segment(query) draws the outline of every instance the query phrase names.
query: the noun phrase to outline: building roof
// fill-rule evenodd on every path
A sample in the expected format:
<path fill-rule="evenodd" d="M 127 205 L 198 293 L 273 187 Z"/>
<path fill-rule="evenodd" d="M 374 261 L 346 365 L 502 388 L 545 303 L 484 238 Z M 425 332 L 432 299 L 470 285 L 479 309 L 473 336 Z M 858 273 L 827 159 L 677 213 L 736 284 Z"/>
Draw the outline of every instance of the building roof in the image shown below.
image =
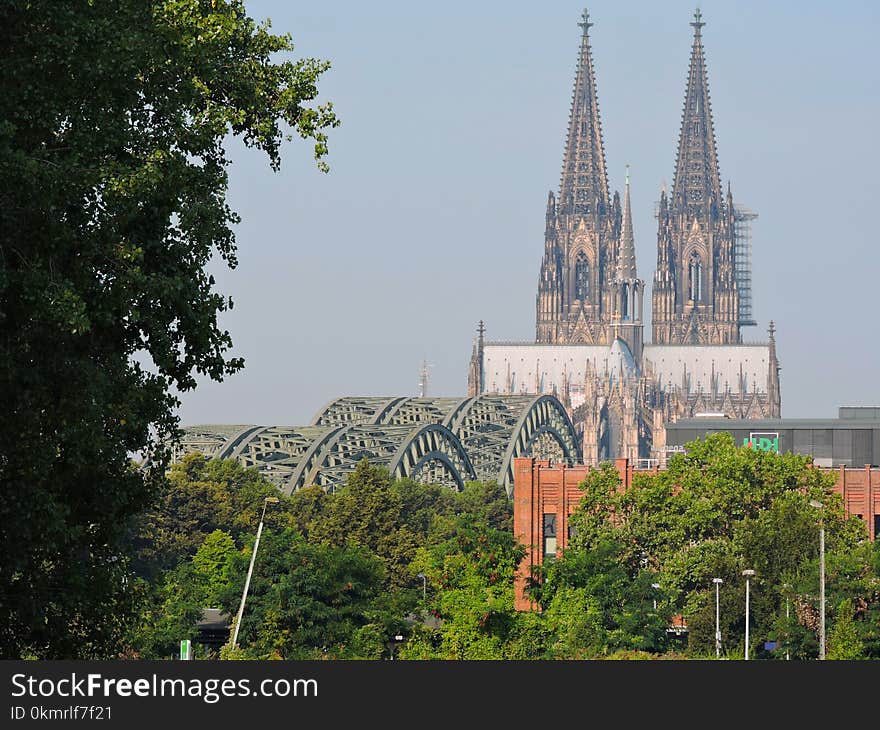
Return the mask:
<path fill-rule="evenodd" d="M 859 419 L 799 419 L 791 418 L 769 419 L 739 419 L 696 417 L 698 418 L 682 419 L 675 422 L 666 424 L 666 430 L 685 429 L 714 430 L 746 430 L 757 431 L 763 429 L 774 431 L 790 429 L 856 429 L 860 428 L 869 429 L 873 428 L 880 429 L 880 419 L 875 420 Z"/>

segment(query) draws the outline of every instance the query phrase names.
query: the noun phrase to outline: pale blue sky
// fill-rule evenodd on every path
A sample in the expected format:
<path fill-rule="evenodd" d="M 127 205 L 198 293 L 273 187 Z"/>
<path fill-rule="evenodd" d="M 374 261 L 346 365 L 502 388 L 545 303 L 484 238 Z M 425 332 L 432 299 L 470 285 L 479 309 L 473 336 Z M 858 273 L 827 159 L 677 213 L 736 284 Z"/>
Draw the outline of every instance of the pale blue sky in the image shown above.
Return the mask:
<path fill-rule="evenodd" d="M 307 144 L 290 142 L 280 174 L 272 174 L 264 159 L 234 143 L 229 202 L 244 218 L 237 231 L 240 265 L 235 271 L 217 271 L 220 290 L 233 296 L 236 308 L 223 319 L 247 368 L 222 384 L 206 383 L 183 397 L 182 423 L 304 424 L 323 403 L 339 395 L 415 395 L 422 357 L 431 363 L 430 395 L 465 395 L 467 368 L 476 321 L 484 318 L 490 339 L 532 340 L 547 191 L 558 187 L 580 29 L 581 2 L 293 2 L 254 0 L 246 4 L 254 18 L 271 18 L 274 31 L 292 33 L 297 55 L 327 58 L 334 66 L 321 80 L 322 97 L 333 101 L 343 125 L 331 134 L 328 176 L 314 169 Z M 753 301 L 758 327 L 745 329 L 745 340 L 764 340 L 769 319 L 777 321 L 784 417 L 835 417 L 837 405 L 880 404 L 877 335 L 878 247 L 877 222 L 880 97 L 880 5 L 872 2 L 715 2 L 700 3 L 721 173 L 737 201 L 760 213 L 753 225 Z M 691 41 L 694 2 L 614 2 L 590 2 L 592 43 L 610 184 L 620 190 L 629 163 L 639 275 L 650 285 L 657 256 L 653 203 L 672 176 Z"/>

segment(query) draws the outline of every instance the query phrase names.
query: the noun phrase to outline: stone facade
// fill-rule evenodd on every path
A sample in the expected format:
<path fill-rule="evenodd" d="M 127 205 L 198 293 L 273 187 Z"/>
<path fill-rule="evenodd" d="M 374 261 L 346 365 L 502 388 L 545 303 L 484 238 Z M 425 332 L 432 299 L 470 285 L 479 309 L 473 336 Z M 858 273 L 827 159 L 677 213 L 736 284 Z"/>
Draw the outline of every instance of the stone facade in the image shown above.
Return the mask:
<path fill-rule="evenodd" d="M 743 344 L 740 327 L 750 322 L 751 312 L 741 308 L 736 239 L 737 210 L 729 187 L 722 193 L 701 31 L 704 24 L 697 10 L 672 192 L 661 191 L 657 215 L 657 267 L 653 278 L 652 343 L 644 343 L 643 309 L 644 281 L 638 277 L 630 202 L 630 181 L 627 169 L 623 200 L 609 189 L 589 35 L 590 23 L 586 11 L 580 24 L 582 31 L 558 197 L 550 191 L 546 210 L 545 243 L 536 299 L 536 339 L 534 343 L 486 342 L 482 321 L 469 367 L 469 393 L 554 393 L 566 405 L 583 442 L 586 463 L 621 457 L 632 460 L 657 458 L 665 443 L 664 423 L 712 411 L 735 418 L 773 418 L 782 413 L 773 322 L 766 343 Z"/>

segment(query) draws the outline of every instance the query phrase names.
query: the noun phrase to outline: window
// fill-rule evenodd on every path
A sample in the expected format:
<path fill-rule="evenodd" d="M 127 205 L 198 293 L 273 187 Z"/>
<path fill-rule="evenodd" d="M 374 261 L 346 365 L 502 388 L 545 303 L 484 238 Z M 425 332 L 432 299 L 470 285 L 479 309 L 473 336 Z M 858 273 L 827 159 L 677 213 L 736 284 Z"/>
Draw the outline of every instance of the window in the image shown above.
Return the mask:
<path fill-rule="evenodd" d="M 589 282 L 590 272 L 589 263 L 585 254 L 581 251 L 577 255 L 575 267 L 575 299 L 581 300 L 585 300 L 589 298 Z"/>
<path fill-rule="evenodd" d="M 622 289 L 621 315 L 623 320 L 630 320 L 629 307 L 629 288 L 628 284 L 624 283 Z"/>
<path fill-rule="evenodd" d="M 556 556 L 557 547 L 556 524 L 556 513 L 545 513 L 543 516 L 543 553 L 544 561 L 553 560 Z"/>
<path fill-rule="evenodd" d="M 689 299 L 695 302 L 702 301 L 702 265 L 700 257 L 696 252 L 691 254 L 689 265 Z"/>

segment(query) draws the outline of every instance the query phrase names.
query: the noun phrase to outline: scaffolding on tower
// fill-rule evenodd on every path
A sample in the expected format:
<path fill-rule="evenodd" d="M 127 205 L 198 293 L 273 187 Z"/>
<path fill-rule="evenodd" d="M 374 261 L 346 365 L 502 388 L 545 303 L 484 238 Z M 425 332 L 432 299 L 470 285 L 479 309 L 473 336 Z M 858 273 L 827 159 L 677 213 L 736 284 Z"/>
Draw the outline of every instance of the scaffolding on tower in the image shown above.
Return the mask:
<path fill-rule="evenodd" d="M 734 276 L 737 284 L 739 304 L 738 323 L 741 327 L 746 326 L 757 326 L 752 314 L 752 250 L 751 221 L 757 218 L 758 214 L 743 206 L 734 203 Z"/>

